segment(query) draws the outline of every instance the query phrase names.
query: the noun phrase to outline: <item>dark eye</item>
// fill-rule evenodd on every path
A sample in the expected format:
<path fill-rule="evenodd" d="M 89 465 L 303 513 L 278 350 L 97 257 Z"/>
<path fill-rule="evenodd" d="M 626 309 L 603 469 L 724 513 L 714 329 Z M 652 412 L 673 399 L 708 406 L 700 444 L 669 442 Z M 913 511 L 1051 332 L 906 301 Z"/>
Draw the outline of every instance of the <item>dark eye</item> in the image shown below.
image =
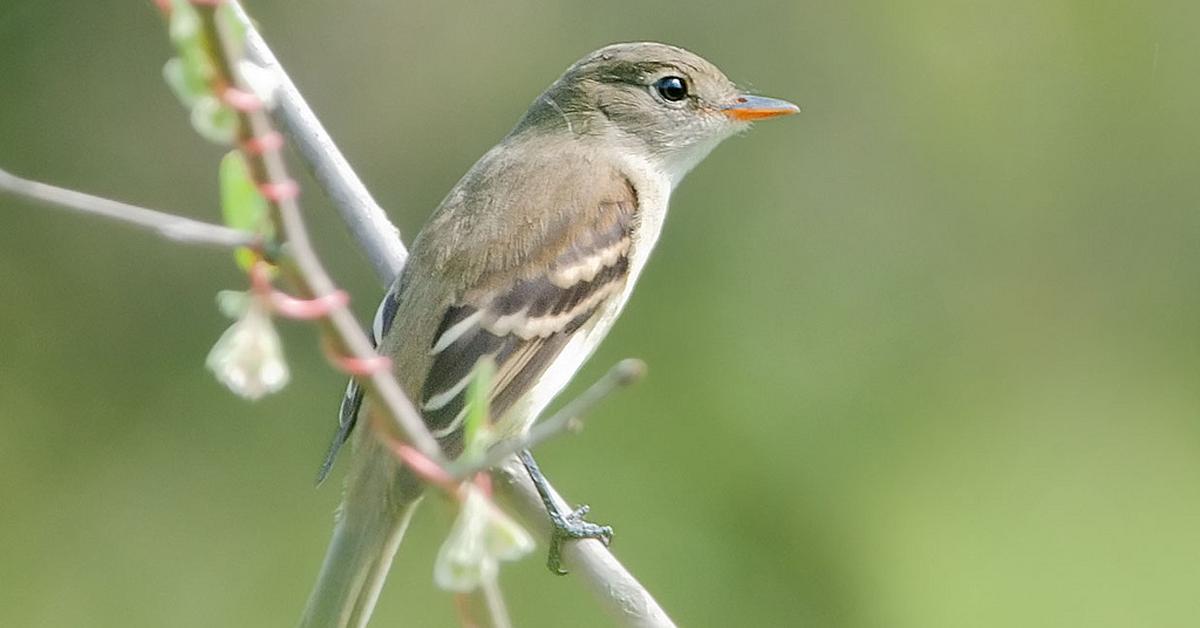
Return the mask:
<path fill-rule="evenodd" d="M 669 76 L 660 79 L 654 83 L 654 87 L 661 96 L 668 101 L 676 102 L 682 100 L 687 97 L 688 93 L 686 82 L 682 78 L 675 76 Z"/>

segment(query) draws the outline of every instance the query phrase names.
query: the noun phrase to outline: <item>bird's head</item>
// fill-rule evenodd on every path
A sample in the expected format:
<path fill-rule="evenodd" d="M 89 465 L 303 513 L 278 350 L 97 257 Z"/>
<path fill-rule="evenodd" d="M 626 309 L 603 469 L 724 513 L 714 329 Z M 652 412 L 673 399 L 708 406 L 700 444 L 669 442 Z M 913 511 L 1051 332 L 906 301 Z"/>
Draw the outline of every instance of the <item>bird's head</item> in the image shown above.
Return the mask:
<path fill-rule="evenodd" d="M 800 109 L 789 102 L 747 94 L 739 90 L 717 67 L 699 56 L 675 46 L 649 42 L 614 44 L 593 52 L 574 64 L 536 100 L 514 133 L 530 128 L 561 129 L 582 138 L 596 138 L 619 143 L 654 160 L 673 180 L 678 181 L 720 142 L 748 126 L 751 121 L 797 113 Z"/>

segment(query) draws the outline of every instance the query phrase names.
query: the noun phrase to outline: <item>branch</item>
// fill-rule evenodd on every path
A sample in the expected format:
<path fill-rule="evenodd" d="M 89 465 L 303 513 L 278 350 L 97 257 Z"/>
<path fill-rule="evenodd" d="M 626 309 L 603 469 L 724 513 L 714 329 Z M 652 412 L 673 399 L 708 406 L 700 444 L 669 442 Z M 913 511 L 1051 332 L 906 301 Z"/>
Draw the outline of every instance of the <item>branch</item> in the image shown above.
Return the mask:
<path fill-rule="evenodd" d="M 263 40 L 237 0 L 230 0 L 247 31 L 247 54 L 250 58 L 264 62 L 276 72 L 281 84 L 277 97 L 282 105 L 276 108 L 276 118 L 290 139 L 301 148 L 300 157 L 317 175 L 318 182 L 330 197 L 385 287 L 390 285 L 403 266 L 407 253 L 396 229 L 373 201 L 336 146 L 320 124 Z M 642 627 L 668 627 L 674 624 L 648 591 L 628 572 L 603 544 L 593 539 L 564 544 L 563 556 L 600 602 L 626 625 Z M 544 534 L 549 535 L 549 522 L 541 500 L 519 461 L 512 457 L 494 471 L 499 491 L 510 498 L 511 504 L 524 522 Z M 565 507 L 565 502 L 554 492 L 555 499 Z"/>
<path fill-rule="evenodd" d="M 378 278 L 387 287 L 399 275 L 408 255 L 398 230 L 375 200 L 344 157 L 254 26 L 239 2 L 230 2 L 237 16 L 247 28 L 244 54 L 249 60 L 274 72 L 280 84 L 275 105 L 272 113 L 278 123 L 285 128 L 302 160 L 331 201 Z"/>
<path fill-rule="evenodd" d="M 199 221 L 22 178 L 0 169 L 0 190 L 47 205 L 118 220 L 150 230 L 176 242 L 229 248 L 258 246 L 258 238 L 253 234 L 219 225 Z"/>
<path fill-rule="evenodd" d="M 238 140 L 253 177 L 269 206 L 286 248 L 281 270 L 307 299 L 324 298 L 337 292 L 336 286 L 324 268 L 311 244 L 296 195 L 297 185 L 288 175 L 285 162 L 277 147 L 249 151 L 248 146 L 272 147 L 266 140 L 274 134 L 271 121 L 256 97 L 249 95 L 253 93 L 233 68 L 236 59 L 228 48 L 233 38 L 222 32 L 216 14 L 218 2 L 196 4 L 209 43 L 216 73 L 212 80 L 212 90 L 236 111 L 238 118 Z M 346 304 L 332 306 L 320 322 L 322 331 L 339 363 L 346 366 L 378 404 L 404 439 L 427 458 L 443 467 L 445 463 L 443 453 L 419 413 L 403 391 L 389 368 L 379 368 L 380 359 L 356 318 Z"/>

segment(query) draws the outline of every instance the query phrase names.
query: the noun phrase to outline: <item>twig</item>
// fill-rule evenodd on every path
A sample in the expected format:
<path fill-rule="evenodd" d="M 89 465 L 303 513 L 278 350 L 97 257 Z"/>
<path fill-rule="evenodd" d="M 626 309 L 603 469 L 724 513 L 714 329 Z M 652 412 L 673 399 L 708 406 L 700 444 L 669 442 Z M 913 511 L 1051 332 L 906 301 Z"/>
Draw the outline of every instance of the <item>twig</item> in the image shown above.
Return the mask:
<path fill-rule="evenodd" d="M 511 456 L 574 428 L 577 421 L 615 390 L 634 383 L 644 376 L 646 365 L 639 359 L 625 359 L 615 365 L 590 387 L 569 402 L 549 418 L 540 421 L 523 437 L 503 441 L 489 449 L 481 459 L 469 461 L 461 469 L 451 463 L 450 471 L 457 479 L 465 479 L 480 471 L 492 468 Z"/>
<path fill-rule="evenodd" d="M 512 628 L 512 623 L 502 593 L 499 588 L 499 584 L 496 578 L 484 578 L 480 585 L 481 592 L 488 614 L 492 628 Z"/>
<path fill-rule="evenodd" d="M 288 175 L 284 161 L 278 150 L 243 150 L 252 175 L 270 206 L 285 245 L 284 263 L 281 268 L 286 276 L 307 299 L 333 294 L 337 289 L 312 247 L 296 197 L 295 184 Z M 420 415 L 388 368 L 369 368 L 353 373 L 389 417 L 403 438 L 428 459 L 444 466 L 444 456 Z M 217 76 L 212 79 L 212 90 L 228 101 L 235 92 L 242 101 L 252 92 L 232 67 L 234 62 L 229 47 L 233 38 L 222 32 L 215 13 L 220 2 L 196 3 L 210 48 Z M 378 364 L 379 357 L 353 314 L 345 304 L 332 308 L 320 322 L 324 334 L 336 355 L 348 357 L 359 365 Z M 274 133 L 271 122 L 259 102 L 252 105 L 233 106 L 239 118 L 238 131 L 239 145 L 245 146 L 260 143 Z"/>
<path fill-rule="evenodd" d="M 247 30 L 247 52 L 251 57 L 268 62 L 282 81 L 277 97 L 281 103 L 294 103 L 295 107 L 279 106 L 275 115 L 289 138 L 300 147 L 310 138 L 322 137 L 321 150 L 301 151 L 300 156 L 314 172 L 326 172 L 331 179 L 318 181 L 333 201 L 385 287 L 390 286 L 403 266 L 407 253 L 397 231 L 383 215 L 382 219 L 390 228 L 378 229 L 359 229 L 354 226 L 364 223 L 375 224 L 374 212 L 371 218 L 364 217 L 362 206 L 343 197 L 338 190 L 362 188 L 362 184 L 352 172 L 344 173 L 339 165 L 348 163 L 311 113 L 293 84 L 289 80 L 237 0 L 229 0 L 237 9 L 236 14 Z M 563 555 L 566 562 L 600 602 L 626 625 L 642 627 L 667 627 L 675 625 L 653 597 L 623 566 L 602 543 L 593 539 L 564 544 Z M 534 486 L 515 457 L 511 457 L 493 472 L 499 493 L 504 494 L 524 523 L 546 535 L 550 533 L 548 517 Z M 396 272 L 380 273 L 382 268 L 395 268 Z M 554 491 L 555 498 L 565 504 Z"/>
<path fill-rule="evenodd" d="M 155 232 L 176 242 L 230 248 L 244 246 L 253 247 L 257 246 L 257 238 L 253 234 L 223 226 L 195 220 L 22 178 L 0 169 L 0 190 L 48 205 L 126 222 Z"/>
<path fill-rule="evenodd" d="M 398 276 L 406 260 L 407 252 L 398 230 L 375 200 L 342 154 L 254 26 L 239 2 L 231 2 L 237 17 L 247 26 L 245 54 L 249 60 L 274 72 L 280 85 L 272 115 L 286 130 L 302 160 L 331 201 L 381 282 L 387 287 Z"/>

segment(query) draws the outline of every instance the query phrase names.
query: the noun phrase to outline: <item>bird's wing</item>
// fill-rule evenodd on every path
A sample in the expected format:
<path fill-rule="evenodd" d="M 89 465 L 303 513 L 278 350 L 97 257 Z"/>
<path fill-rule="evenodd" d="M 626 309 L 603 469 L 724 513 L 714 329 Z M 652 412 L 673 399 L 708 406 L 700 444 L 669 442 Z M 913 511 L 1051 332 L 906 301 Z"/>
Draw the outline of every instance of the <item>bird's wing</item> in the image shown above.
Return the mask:
<path fill-rule="evenodd" d="M 419 405 L 434 436 L 449 438 L 459 430 L 466 413 L 466 389 L 480 360 L 490 359 L 496 366 L 491 383 L 490 408 L 493 419 L 499 420 L 529 391 L 577 332 L 585 327 L 604 306 L 623 292 L 629 272 L 636 203 L 631 199 L 608 203 L 594 214 L 595 224 L 571 231 L 579 235 L 560 249 L 549 265 L 532 272 L 505 273 L 499 282 L 483 280 L 481 289 L 471 290 L 446 310 L 430 346 L 432 361 L 422 387 Z"/>
<path fill-rule="evenodd" d="M 364 392 L 355 379 L 351 378 L 340 404 L 338 429 L 328 449 L 317 475 L 316 482 L 319 486 L 326 479 L 336 459 L 338 453 L 347 440 L 356 422 L 358 413 L 362 405 Z M 395 282 L 388 290 L 378 306 L 372 325 L 371 343 L 373 348 L 377 348 L 385 333 L 390 329 L 398 308 L 399 282 Z"/>
<path fill-rule="evenodd" d="M 466 389 L 480 360 L 491 360 L 495 366 L 490 395 L 491 416 L 498 420 L 531 389 L 575 334 L 589 322 L 605 304 L 622 293 L 628 277 L 633 234 L 638 218 L 636 193 L 624 177 L 616 177 L 598 189 L 580 192 L 567 181 L 558 181 L 558 187 L 576 190 L 564 204 L 588 205 L 543 213 L 531 228 L 538 236 L 525 239 L 523 254 L 512 261 L 505 259 L 505 252 L 515 248 L 504 242 L 457 243 L 458 248 L 473 246 L 494 249 L 485 258 L 493 261 L 477 269 L 470 284 L 460 289 L 434 320 L 439 321 L 433 335 L 425 334 L 427 355 L 424 378 L 418 378 L 420 394 L 410 390 L 430 429 L 451 450 L 456 449 L 465 413 Z M 385 297 L 375 317 L 374 340 L 382 350 L 400 311 L 410 290 L 403 284 L 420 281 L 421 273 L 438 272 L 439 267 L 456 265 L 453 255 L 423 254 L 417 247 L 437 248 L 427 242 L 415 244 L 409 265 L 426 263 L 431 268 L 410 269 Z M 362 390 L 351 380 L 339 411 L 339 428 L 318 475 L 318 484 L 328 475 L 337 453 L 354 428 L 363 399 Z M 431 224 L 437 228 L 438 215 Z M 486 225 L 475 225 L 486 232 Z"/>

